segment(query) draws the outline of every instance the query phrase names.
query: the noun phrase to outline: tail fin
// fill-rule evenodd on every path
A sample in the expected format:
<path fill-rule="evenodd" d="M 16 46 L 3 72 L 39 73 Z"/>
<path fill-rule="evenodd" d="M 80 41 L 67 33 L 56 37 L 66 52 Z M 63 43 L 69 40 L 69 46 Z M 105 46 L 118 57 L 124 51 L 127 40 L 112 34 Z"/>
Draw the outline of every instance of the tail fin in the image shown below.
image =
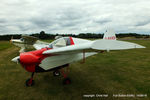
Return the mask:
<path fill-rule="evenodd" d="M 103 39 L 106 40 L 116 40 L 116 36 L 114 30 L 106 30 L 106 32 L 104 34 Z"/>
<path fill-rule="evenodd" d="M 10 40 L 10 43 L 12 43 L 13 37 L 13 35 Z"/>

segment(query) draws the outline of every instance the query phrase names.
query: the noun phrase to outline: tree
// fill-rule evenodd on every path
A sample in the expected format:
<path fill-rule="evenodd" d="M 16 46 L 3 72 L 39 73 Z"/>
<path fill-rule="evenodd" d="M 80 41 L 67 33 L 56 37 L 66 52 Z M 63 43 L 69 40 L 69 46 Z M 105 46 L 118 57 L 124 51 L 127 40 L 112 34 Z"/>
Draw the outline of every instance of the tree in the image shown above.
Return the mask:
<path fill-rule="evenodd" d="M 41 35 L 45 35 L 45 31 L 41 31 L 40 34 Z"/>
<path fill-rule="evenodd" d="M 45 39 L 46 35 L 44 31 L 41 31 L 39 37 L 41 39 Z"/>

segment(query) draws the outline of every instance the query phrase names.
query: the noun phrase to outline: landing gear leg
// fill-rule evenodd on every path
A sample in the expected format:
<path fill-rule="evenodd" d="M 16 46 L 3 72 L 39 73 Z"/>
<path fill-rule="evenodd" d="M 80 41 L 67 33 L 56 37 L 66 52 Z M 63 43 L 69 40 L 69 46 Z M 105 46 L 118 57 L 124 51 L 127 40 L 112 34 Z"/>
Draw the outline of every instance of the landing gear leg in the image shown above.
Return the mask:
<path fill-rule="evenodd" d="M 71 84 L 71 80 L 68 76 L 67 78 L 67 74 L 63 71 L 65 70 L 61 69 L 61 74 L 63 75 L 64 79 L 63 80 L 63 84 L 66 85 Z"/>
<path fill-rule="evenodd" d="M 31 75 L 31 78 L 27 79 L 25 83 L 27 87 L 33 86 L 34 84 L 33 75 L 34 77 L 34 71 Z"/>

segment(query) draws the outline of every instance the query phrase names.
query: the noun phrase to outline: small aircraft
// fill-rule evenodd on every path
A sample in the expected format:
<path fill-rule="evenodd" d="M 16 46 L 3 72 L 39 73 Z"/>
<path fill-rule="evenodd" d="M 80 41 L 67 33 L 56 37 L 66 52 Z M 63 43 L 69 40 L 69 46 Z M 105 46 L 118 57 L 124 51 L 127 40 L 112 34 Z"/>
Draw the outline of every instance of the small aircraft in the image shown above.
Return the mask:
<path fill-rule="evenodd" d="M 46 45 L 47 47 L 49 43 L 38 40 L 38 38 L 32 36 L 26 35 L 22 35 L 20 39 L 13 39 L 13 36 L 10 41 L 10 42 L 17 46 L 21 48 L 19 52 L 21 53 L 27 51 L 29 49 L 33 49 L 33 44 L 40 44 L 38 45 L 42 44 L 45 48 Z"/>
<path fill-rule="evenodd" d="M 139 48 L 145 48 L 145 47 L 134 43 L 116 40 L 115 32 L 111 31 L 106 31 L 106 32 L 104 35 L 103 39 L 94 40 L 94 41 L 84 39 L 69 37 L 62 37 L 58 38 L 52 42 L 47 45 L 48 44 L 42 44 L 34 43 L 33 46 L 38 50 L 33 51 L 25 52 L 20 53 L 20 55 L 12 59 L 13 63 L 14 62 L 20 63 L 25 70 L 32 73 L 31 78 L 30 77 L 27 81 L 26 79 L 26 86 L 32 86 L 34 85 L 34 81 L 33 79 L 34 73 L 43 72 L 53 71 L 53 75 L 55 76 L 59 76 L 60 74 L 64 77 L 63 84 L 70 84 L 71 82 L 70 78 L 67 75 L 63 69 L 65 68 L 63 67 L 68 67 L 70 63 L 75 62 L 73 61 L 78 61 L 83 59 L 84 62 L 85 58 L 96 54 L 100 51 L 120 50 L 130 49 Z"/>

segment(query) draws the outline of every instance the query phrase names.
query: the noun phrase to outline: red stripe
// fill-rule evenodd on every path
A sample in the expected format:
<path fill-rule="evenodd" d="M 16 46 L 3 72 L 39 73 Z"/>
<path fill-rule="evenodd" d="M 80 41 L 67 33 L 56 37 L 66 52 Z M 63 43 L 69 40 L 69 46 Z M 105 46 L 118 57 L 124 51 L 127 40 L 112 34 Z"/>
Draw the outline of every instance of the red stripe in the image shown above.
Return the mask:
<path fill-rule="evenodd" d="M 74 41 L 73 41 L 72 37 L 68 37 L 70 38 L 71 45 L 74 45 Z"/>

